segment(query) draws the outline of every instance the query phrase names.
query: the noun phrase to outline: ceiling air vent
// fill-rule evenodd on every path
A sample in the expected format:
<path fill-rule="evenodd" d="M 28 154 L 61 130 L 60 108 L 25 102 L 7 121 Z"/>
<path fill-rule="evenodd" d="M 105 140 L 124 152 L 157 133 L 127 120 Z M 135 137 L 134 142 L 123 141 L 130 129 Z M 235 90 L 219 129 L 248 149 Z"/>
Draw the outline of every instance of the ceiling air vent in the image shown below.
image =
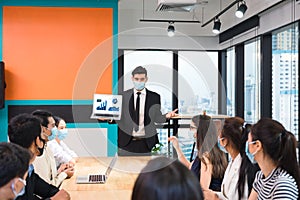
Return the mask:
<path fill-rule="evenodd" d="M 170 11 L 185 12 L 189 12 L 194 9 L 194 7 L 198 4 L 197 1 L 198 0 L 158 0 L 158 6 L 156 10 L 157 11 Z"/>

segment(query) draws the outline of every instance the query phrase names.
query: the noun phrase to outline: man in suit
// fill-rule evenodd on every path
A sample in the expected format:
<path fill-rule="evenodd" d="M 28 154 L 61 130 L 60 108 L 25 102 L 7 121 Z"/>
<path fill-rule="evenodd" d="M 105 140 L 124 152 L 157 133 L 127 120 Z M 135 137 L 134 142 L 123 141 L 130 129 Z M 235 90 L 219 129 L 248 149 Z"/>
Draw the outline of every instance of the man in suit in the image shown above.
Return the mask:
<path fill-rule="evenodd" d="M 155 125 L 155 123 L 162 123 L 166 122 L 166 119 L 178 115 L 175 113 L 177 109 L 164 115 L 161 112 L 161 106 L 160 95 L 156 93 L 145 88 L 145 85 L 148 79 L 147 75 L 147 71 L 144 67 L 138 66 L 132 72 L 132 80 L 135 87 L 121 93 L 123 98 L 122 101 L 122 109 L 121 120 L 117 121 L 119 130 L 118 131 L 118 139 L 119 155 L 146 155 L 151 153 L 151 149 L 159 142 Z"/>
<path fill-rule="evenodd" d="M 42 130 L 41 123 L 39 119 L 29 114 L 20 114 L 11 119 L 8 126 L 8 134 L 10 142 L 17 144 L 23 147 L 28 149 L 33 155 L 32 162 L 37 156 L 41 156 L 43 153 L 45 145 L 45 138 L 44 134 Z M 28 170 L 28 174 L 26 180 L 25 193 L 17 198 L 17 200 L 34 200 L 41 199 L 62 200 L 70 200 L 70 195 L 64 190 L 59 190 L 59 188 L 49 184 L 42 179 L 34 172 L 34 168 L 32 164 L 30 164 Z"/>

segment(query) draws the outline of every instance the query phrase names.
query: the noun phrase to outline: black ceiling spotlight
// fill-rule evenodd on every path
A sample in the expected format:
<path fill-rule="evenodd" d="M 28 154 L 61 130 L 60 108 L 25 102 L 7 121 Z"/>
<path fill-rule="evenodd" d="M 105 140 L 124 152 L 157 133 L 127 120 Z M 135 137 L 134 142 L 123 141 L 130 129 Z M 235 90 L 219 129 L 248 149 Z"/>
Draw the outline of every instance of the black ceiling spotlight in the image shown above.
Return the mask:
<path fill-rule="evenodd" d="M 240 1 L 238 4 L 238 8 L 235 13 L 236 17 L 241 18 L 243 17 L 247 9 L 247 6 L 245 1 Z"/>
<path fill-rule="evenodd" d="M 167 33 L 169 37 L 173 37 L 175 35 L 175 31 L 174 22 L 169 22 L 169 25 L 167 29 Z"/>
<path fill-rule="evenodd" d="M 215 33 L 219 33 L 220 31 L 221 23 L 219 19 L 221 15 L 225 13 L 227 11 L 232 7 L 236 5 L 237 3 L 238 7 L 237 12 L 236 11 L 235 15 L 240 18 L 243 17 L 244 13 L 246 12 L 247 8 L 245 0 L 235 0 L 225 8 L 222 10 L 217 14 L 206 22 L 201 25 L 201 27 L 205 27 L 207 25 L 212 22 L 214 22 L 214 26 L 213 31 Z"/>
<path fill-rule="evenodd" d="M 219 34 L 220 33 L 221 23 L 219 19 L 220 18 L 215 18 L 212 32 L 216 34 Z"/>

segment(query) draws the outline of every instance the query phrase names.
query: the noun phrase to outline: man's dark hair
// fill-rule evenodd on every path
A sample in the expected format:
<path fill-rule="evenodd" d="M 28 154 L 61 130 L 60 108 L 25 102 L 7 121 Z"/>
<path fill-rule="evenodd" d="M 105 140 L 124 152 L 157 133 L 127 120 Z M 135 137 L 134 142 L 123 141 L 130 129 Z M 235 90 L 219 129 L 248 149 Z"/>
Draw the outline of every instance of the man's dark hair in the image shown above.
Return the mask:
<path fill-rule="evenodd" d="M 32 112 L 32 116 L 33 115 L 39 118 L 41 121 L 42 126 L 47 127 L 48 127 L 49 122 L 48 118 L 51 117 L 53 117 L 52 113 L 48 111 L 44 110 L 34 110 L 36 111 Z"/>
<path fill-rule="evenodd" d="M 146 77 L 147 75 L 147 71 L 144 67 L 140 66 L 136 67 L 132 72 L 132 76 L 134 76 L 136 74 L 145 74 Z"/>
<path fill-rule="evenodd" d="M 14 178 L 18 177 L 23 178 L 25 173 L 28 169 L 29 163 L 32 156 L 32 154 L 26 149 L 21 147 L 21 146 L 11 143 L 2 142 L 1 144 L 0 142 L 0 187 L 1 187 L 5 185 L 11 180 Z"/>
<path fill-rule="evenodd" d="M 36 117 L 30 114 L 25 113 L 16 116 L 11 119 L 8 126 L 8 134 L 10 142 L 17 144 L 23 147 L 28 149 L 36 139 L 38 137 L 42 137 L 40 136 L 41 132 L 41 124 L 40 120 Z"/>

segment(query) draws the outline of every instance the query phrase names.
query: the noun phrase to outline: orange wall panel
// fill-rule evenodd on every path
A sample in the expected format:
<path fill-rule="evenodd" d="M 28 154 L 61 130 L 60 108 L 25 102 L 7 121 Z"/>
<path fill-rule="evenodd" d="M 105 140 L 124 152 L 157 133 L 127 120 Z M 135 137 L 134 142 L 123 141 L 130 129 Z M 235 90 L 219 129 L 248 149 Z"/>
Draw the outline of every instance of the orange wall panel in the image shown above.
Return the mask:
<path fill-rule="evenodd" d="M 29 7 L 5 6 L 3 10 L 3 59 L 6 64 L 6 80 L 7 84 L 6 93 L 7 100 L 56 99 L 92 99 L 95 92 L 100 93 L 112 93 L 112 56 L 113 12 L 113 8 L 70 8 L 48 7 Z"/>

